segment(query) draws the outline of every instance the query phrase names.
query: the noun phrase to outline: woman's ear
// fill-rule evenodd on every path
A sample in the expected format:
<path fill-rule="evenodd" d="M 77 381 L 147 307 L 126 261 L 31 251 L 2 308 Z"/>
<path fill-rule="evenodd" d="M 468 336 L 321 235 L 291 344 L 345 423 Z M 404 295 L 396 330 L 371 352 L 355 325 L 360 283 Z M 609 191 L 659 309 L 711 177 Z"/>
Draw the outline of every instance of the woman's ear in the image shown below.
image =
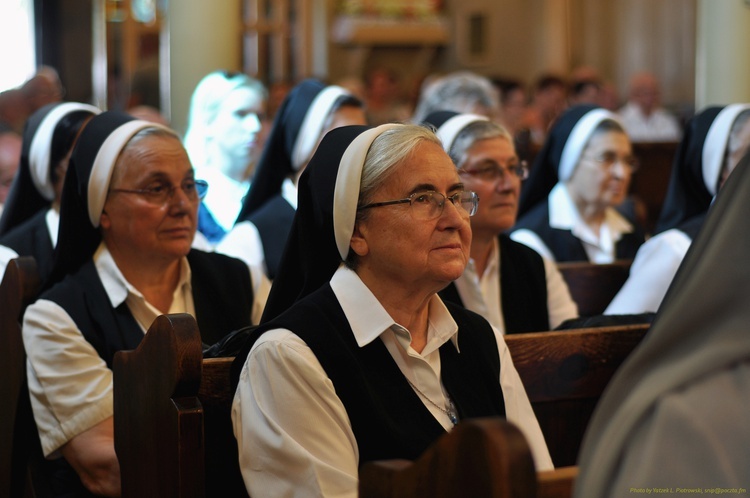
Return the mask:
<path fill-rule="evenodd" d="M 100 218 L 100 223 L 99 225 L 102 229 L 107 230 L 111 227 L 112 224 L 110 219 L 106 211 L 107 210 L 103 210 L 101 215 Z"/>
<path fill-rule="evenodd" d="M 369 247 L 366 238 L 366 229 L 363 231 L 360 223 L 356 223 L 354 229 L 350 244 L 350 248 L 360 257 L 365 256 L 369 251 Z"/>

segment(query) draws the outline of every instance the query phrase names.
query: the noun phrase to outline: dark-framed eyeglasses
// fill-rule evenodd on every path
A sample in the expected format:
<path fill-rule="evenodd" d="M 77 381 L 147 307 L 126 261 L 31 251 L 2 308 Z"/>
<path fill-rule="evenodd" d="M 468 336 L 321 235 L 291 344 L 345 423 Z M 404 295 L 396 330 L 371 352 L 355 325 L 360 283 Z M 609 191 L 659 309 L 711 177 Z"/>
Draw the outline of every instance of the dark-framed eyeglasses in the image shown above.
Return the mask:
<path fill-rule="evenodd" d="M 443 194 L 435 191 L 420 191 L 412 194 L 407 198 L 395 200 L 371 203 L 360 206 L 356 209 L 361 210 L 378 207 L 408 203 L 411 207 L 411 212 L 414 219 L 421 221 L 427 221 L 435 219 L 441 216 L 443 212 L 446 200 L 450 200 L 453 205 L 461 212 L 473 216 L 476 212 L 479 200 L 478 196 L 475 192 L 469 191 L 461 191 L 449 196 Z"/>
<path fill-rule="evenodd" d="M 600 154 L 587 157 L 591 160 L 598 164 L 601 168 L 611 172 L 616 163 L 621 163 L 629 173 L 637 171 L 639 167 L 639 160 L 634 156 L 630 155 L 624 156 L 619 156 L 616 152 L 608 151 Z"/>
<path fill-rule="evenodd" d="M 488 164 L 476 169 L 465 169 L 461 168 L 458 170 L 459 174 L 466 174 L 486 182 L 494 182 L 509 175 L 524 181 L 528 176 L 529 172 L 526 160 L 520 162 L 506 166 L 501 165 L 496 163 Z"/>
<path fill-rule="evenodd" d="M 205 180 L 186 180 L 179 186 L 166 183 L 158 183 L 146 188 L 138 189 L 111 188 L 108 192 L 135 194 L 142 196 L 145 200 L 151 204 L 160 206 L 164 205 L 172 199 L 177 188 L 180 188 L 190 201 L 196 202 L 204 198 L 207 192 L 208 184 Z"/>

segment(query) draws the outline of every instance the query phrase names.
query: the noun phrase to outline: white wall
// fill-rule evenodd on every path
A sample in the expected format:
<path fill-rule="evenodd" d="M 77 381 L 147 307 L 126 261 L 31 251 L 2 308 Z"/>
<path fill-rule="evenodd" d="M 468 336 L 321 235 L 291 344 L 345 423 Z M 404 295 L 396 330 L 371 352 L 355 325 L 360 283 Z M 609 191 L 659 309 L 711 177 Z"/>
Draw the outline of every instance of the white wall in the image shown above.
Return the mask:
<path fill-rule="evenodd" d="M 190 98 L 195 87 L 202 77 L 212 71 L 222 69 L 233 71 L 241 71 L 241 36 L 242 24 L 241 13 L 241 0 L 219 0 L 215 1 L 197 0 L 169 0 L 168 11 L 169 33 L 170 41 L 171 123 L 176 130 L 183 134 L 185 130 Z"/>
<path fill-rule="evenodd" d="M 750 2 L 743 0 L 699 0 L 697 31 L 698 48 L 696 58 L 696 109 L 710 105 L 725 104 L 735 102 L 750 102 L 750 60 L 747 52 L 750 47 Z"/>

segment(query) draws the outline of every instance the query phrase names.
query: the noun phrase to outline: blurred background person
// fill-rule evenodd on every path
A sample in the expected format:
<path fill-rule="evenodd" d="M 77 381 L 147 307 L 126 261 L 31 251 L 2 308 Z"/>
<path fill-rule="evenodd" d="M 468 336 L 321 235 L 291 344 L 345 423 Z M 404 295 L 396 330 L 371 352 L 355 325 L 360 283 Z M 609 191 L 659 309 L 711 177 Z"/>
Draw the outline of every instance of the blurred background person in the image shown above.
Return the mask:
<path fill-rule="evenodd" d="M 640 72 L 632 75 L 629 84 L 629 98 L 625 105 L 618 111 L 626 130 L 632 141 L 641 142 L 678 141 L 682 133 L 681 127 L 677 118 L 661 106 L 661 92 L 659 82 L 653 74 L 646 72 Z"/>
<path fill-rule="evenodd" d="M 631 314 L 657 311 L 691 243 L 699 233 L 709 209 L 717 193 L 750 146 L 750 104 L 735 104 L 724 107 L 716 106 L 707 108 L 695 116 L 688 124 L 685 135 L 676 154 L 672 169 L 672 174 L 665 201 L 657 227 L 657 234 L 646 241 L 638 251 L 631 267 L 629 278 L 607 308 L 604 314 Z"/>
<path fill-rule="evenodd" d="M 403 93 L 397 73 L 391 69 L 381 66 L 376 66 L 365 72 L 364 82 L 365 102 L 368 122 L 375 125 L 393 122 L 403 122 L 409 119 L 412 110 L 403 97 Z"/>
<path fill-rule="evenodd" d="M 530 246 L 544 257 L 558 262 L 569 261 L 589 261 L 593 263 L 610 263 L 617 259 L 632 259 L 645 238 L 642 228 L 618 212 L 616 208 L 625 201 L 633 171 L 637 168 L 637 159 L 633 156 L 631 143 L 616 114 L 594 106 L 580 105 L 568 109 L 555 123 L 543 148 L 537 156 L 529 177 L 522 190 L 519 208 L 519 218 L 511 234 L 512 239 Z"/>
<path fill-rule="evenodd" d="M 526 112 L 525 122 L 531 133 L 531 142 L 539 149 L 545 141 L 551 125 L 566 107 L 567 85 L 561 77 L 550 74 L 539 76 L 534 84 L 531 99 Z"/>
<path fill-rule="evenodd" d="M 500 99 L 498 90 L 489 78 L 469 71 L 459 71 L 453 73 L 428 79 L 425 82 L 411 120 L 415 123 L 422 123 L 430 113 L 442 110 L 483 115 L 493 120 L 500 119 Z"/>
<path fill-rule="evenodd" d="M 262 266 L 272 281 L 276 276 L 297 205 L 297 186 L 299 178 L 324 135 L 330 130 L 341 126 L 366 124 L 364 104 L 342 87 L 326 84 L 316 79 L 307 79 L 292 89 L 278 111 L 249 192 L 245 199 L 236 224 L 216 247 L 216 251 L 239 258 L 250 264 Z"/>
<path fill-rule="evenodd" d="M 57 243 L 62 190 L 71 154 L 77 138 L 83 128 L 90 119 L 101 112 L 97 107 L 81 103 L 55 103 L 46 105 L 31 115 L 25 128 L 20 158 L 19 169 L 0 219 L 0 244 L 12 248 L 19 256 L 31 256 L 35 258 L 42 282 L 51 271 L 53 251 Z"/>
<path fill-rule="evenodd" d="M 10 189 L 16 175 L 21 157 L 22 145 L 22 137 L 12 129 L 0 126 L 0 215 L 3 212 L 5 203 L 10 191 Z"/>
<path fill-rule="evenodd" d="M 521 185 L 528 172 L 526 165 L 515 153 L 512 137 L 503 127 L 481 116 L 441 111 L 428 115 L 426 122 L 437 127 L 437 134 L 455 166 L 466 189 L 476 192 L 480 199 L 477 211 L 470 219 L 472 232 L 470 259 L 462 275 L 439 293 L 442 299 L 456 303 L 483 316 L 499 331 L 507 334 L 524 332 L 552 330 L 564 321 L 578 316 L 577 306 L 571 297 L 567 285 L 554 262 L 542 258 L 537 252 L 523 244 L 511 240 L 505 233 L 515 224 Z"/>
<path fill-rule="evenodd" d="M 260 82 L 242 73 L 222 71 L 216 71 L 205 76 L 197 86 L 192 96 L 187 130 L 184 139 L 185 146 L 196 171 L 196 178 L 208 181 L 211 187 L 202 202 L 199 214 L 198 230 L 213 244 L 221 240 L 234 224 L 242 205 L 242 200 L 247 193 L 259 153 L 260 137 L 266 109 L 267 91 Z"/>

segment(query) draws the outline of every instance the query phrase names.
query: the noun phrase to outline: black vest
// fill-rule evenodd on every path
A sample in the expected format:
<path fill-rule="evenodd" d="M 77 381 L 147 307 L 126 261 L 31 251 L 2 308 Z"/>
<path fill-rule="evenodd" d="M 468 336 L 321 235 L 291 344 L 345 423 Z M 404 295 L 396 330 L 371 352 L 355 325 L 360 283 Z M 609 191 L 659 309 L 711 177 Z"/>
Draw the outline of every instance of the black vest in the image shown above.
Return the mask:
<path fill-rule="evenodd" d="M 254 224 L 258 230 L 262 242 L 268 278 L 273 280 L 278 272 L 279 267 L 295 213 L 295 209 L 279 194 L 270 199 L 260 208 L 251 215 L 248 220 Z"/>
<path fill-rule="evenodd" d="M 52 268 L 53 253 L 54 249 L 49 233 L 46 222 L 47 209 L 42 209 L 33 216 L 11 230 L 0 238 L 0 244 L 12 249 L 20 256 L 33 256 L 37 263 L 41 281 L 45 280 L 49 274 Z"/>
<path fill-rule="evenodd" d="M 686 235 L 692 240 L 695 240 L 705 220 L 707 213 L 702 213 L 691 218 L 686 221 L 676 228 L 681 231 Z"/>
<path fill-rule="evenodd" d="M 72 318 L 90 344 L 111 369 L 116 351 L 137 348 L 144 334 L 124 302 L 113 310 L 92 260 L 41 296 L 60 305 Z M 192 250 L 188 256 L 192 276 L 191 281 L 197 322 L 204 343 L 214 343 L 233 330 L 249 325 L 254 295 L 248 268 L 243 262 L 223 255 Z M 68 498 L 88 498 L 93 496 L 85 490 L 76 473 L 64 458 L 48 461 L 45 470 L 49 476 L 54 496 Z"/>
<path fill-rule="evenodd" d="M 547 302 L 547 293 L 546 274 L 543 259 L 538 253 L 529 247 L 511 240 L 507 235 L 502 234 L 498 237 L 500 248 L 500 274 L 501 304 L 506 334 L 541 331 L 549 330 L 549 318 Z M 454 282 L 439 293 L 442 299 L 464 306 Z"/>
<path fill-rule="evenodd" d="M 570 230 L 551 228 L 549 221 L 549 201 L 545 200 L 522 217 L 513 228 L 514 231 L 522 228 L 530 230 L 537 234 L 552 252 L 557 262 L 578 261 L 588 261 L 588 256 L 580 239 L 574 236 Z M 615 245 L 615 259 L 633 259 L 638 249 L 645 239 L 643 231 L 636 225 L 634 225 L 634 232 L 623 234 L 621 238 Z"/>
<path fill-rule="evenodd" d="M 410 386 L 381 340 L 376 340 L 361 349 L 357 344 L 350 326 L 330 286 L 326 285 L 319 290 L 297 303 L 287 312 L 257 330 L 244 351 L 249 351 L 252 344 L 263 331 L 276 328 L 290 329 L 307 343 L 323 367 L 347 411 L 358 446 L 361 464 L 372 460 L 400 458 L 415 459 L 445 431 Z M 475 314 L 451 304 L 446 304 L 459 327 L 459 354 L 450 340 L 440 348 L 441 368 L 441 379 L 462 418 L 493 416 L 505 416 L 505 404 L 499 380 L 500 363 L 495 336 L 486 320 Z"/>
<path fill-rule="evenodd" d="M 253 290 L 248 268 L 243 262 L 223 255 L 193 250 L 188 255 L 192 276 L 191 282 L 197 323 L 204 343 L 212 344 L 233 330 L 250 325 L 253 299 Z M 75 273 L 69 276 L 46 292 L 42 297 L 56 303 L 66 310 L 83 334 L 111 369 L 115 352 L 137 348 L 144 334 L 124 302 L 116 308 L 112 308 L 94 264 L 90 260 Z"/>

